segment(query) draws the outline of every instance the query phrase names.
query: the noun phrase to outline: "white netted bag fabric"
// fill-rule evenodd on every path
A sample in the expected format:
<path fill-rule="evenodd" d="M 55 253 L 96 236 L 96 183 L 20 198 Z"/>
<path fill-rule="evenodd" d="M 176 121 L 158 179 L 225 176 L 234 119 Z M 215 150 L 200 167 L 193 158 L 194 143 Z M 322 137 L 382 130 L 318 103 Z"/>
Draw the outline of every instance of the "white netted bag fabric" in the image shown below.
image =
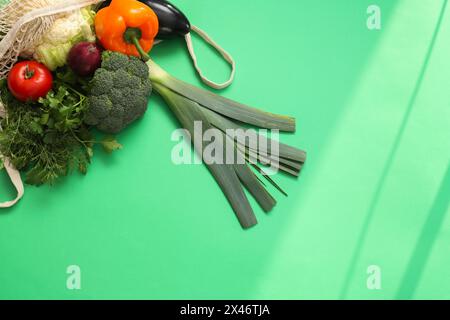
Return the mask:
<path fill-rule="evenodd" d="M 56 19 L 62 14 L 82 8 L 94 4 L 102 2 L 105 0 L 0 0 L 0 79 L 4 79 L 21 54 L 34 46 L 53 25 Z M 0 208 L 8 208 L 13 206 L 24 196 L 24 187 L 20 173 L 12 164 L 9 160 L 0 153 L 0 158 L 12 183 L 17 191 L 15 199 L 5 202 L 0 203 Z M 0 98 L 0 118 L 5 118 L 7 115 L 5 108 Z"/>
<path fill-rule="evenodd" d="M 4 79 L 22 52 L 24 52 L 33 47 L 35 43 L 41 39 L 45 32 L 49 30 L 57 18 L 62 14 L 104 1 L 105 0 L 9 0 L 11 1 L 0 0 L 0 79 Z"/>

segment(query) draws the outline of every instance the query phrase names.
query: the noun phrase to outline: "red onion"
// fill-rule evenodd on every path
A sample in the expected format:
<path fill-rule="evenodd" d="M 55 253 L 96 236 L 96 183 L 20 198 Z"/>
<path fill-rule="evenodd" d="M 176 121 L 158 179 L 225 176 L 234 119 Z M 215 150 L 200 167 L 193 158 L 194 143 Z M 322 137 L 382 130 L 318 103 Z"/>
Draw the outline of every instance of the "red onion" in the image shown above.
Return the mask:
<path fill-rule="evenodd" d="M 83 77 L 93 75 L 96 70 L 101 66 L 101 48 L 96 43 L 88 42 L 82 42 L 75 45 L 70 51 L 68 57 L 68 64 L 73 71 L 78 75 Z"/>

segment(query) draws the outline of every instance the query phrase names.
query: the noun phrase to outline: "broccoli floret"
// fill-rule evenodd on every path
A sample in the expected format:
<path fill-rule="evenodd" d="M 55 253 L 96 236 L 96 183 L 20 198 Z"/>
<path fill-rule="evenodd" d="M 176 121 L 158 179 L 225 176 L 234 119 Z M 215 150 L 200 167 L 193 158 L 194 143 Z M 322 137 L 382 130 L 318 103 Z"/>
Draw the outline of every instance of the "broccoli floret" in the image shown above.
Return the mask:
<path fill-rule="evenodd" d="M 127 71 L 143 79 L 149 79 L 149 68 L 142 68 L 142 60 L 136 57 L 132 56 L 131 55 L 129 63 L 127 67 Z"/>
<path fill-rule="evenodd" d="M 113 134 L 120 132 L 133 122 L 139 118 L 146 112 L 149 98 L 152 92 L 152 85 L 149 79 L 149 73 L 148 66 L 141 60 L 135 57 L 129 57 L 118 52 L 105 51 L 102 55 L 102 65 L 96 72 L 90 84 L 90 94 L 88 95 L 87 112 L 84 120 L 87 124 L 95 126 L 101 131 Z"/>
<path fill-rule="evenodd" d="M 96 81 L 92 81 L 90 87 L 90 95 L 94 96 L 98 96 L 109 93 L 109 92 L 114 85 L 114 81 L 113 79 L 114 73 L 102 68 L 101 68 L 96 71 L 95 76 Z"/>
<path fill-rule="evenodd" d="M 130 61 L 129 57 L 125 55 L 110 51 L 104 51 L 102 55 L 102 68 L 107 70 L 110 71 L 116 71 L 120 69 L 125 68 L 126 70 L 126 67 Z"/>

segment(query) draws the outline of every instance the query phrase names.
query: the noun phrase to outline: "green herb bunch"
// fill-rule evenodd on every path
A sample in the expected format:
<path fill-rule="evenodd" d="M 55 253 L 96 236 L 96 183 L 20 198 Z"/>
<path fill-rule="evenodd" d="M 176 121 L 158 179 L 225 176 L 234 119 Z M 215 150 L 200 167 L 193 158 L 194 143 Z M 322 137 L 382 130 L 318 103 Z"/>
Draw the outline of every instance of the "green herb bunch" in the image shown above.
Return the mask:
<path fill-rule="evenodd" d="M 26 183 L 34 185 L 53 184 L 57 178 L 64 176 L 75 170 L 86 173 L 92 157 L 94 141 L 90 130 L 83 122 L 86 110 L 86 81 L 78 79 L 69 70 L 63 70 L 57 73 L 53 88 L 45 98 L 41 98 L 37 103 L 24 103 L 17 100 L 7 90 L 6 83 L 2 83 L 0 88 L 2 101 L 8 114 L 0 123 L 3 130 L 0 133 L 0 150 L 3 155 L 9 158 L 13 165 L 19 170 L 26 172 Z M 115 140 L 108 137 L 102 143 L 108 152 L 121 147 Z"/>

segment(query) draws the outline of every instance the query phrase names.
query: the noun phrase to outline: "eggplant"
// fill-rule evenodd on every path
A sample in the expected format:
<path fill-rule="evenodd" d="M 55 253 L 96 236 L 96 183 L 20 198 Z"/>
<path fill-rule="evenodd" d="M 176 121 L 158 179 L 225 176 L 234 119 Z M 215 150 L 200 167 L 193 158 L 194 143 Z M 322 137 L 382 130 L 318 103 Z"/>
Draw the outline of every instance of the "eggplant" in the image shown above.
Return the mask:
<path fill-rule="evenodd" d="M 153 9 L 157 16 L 159 21 L 159 30 L 156 38 L 160 40 L 166 40 L 178 37 L 183 37 L 191 31 L 191 26 L 189 21 L 182 11 L 175 6 L 169 2 L 165 0 L 138 0 Z M 99 10 L 110 5 L 111 0 L 107 0 L 100 5 L 98 9 Z"/>
<path fill-rule="evenodd" d="M 182 11 L 172 4 L 164 0 L 138 0 L 143 3 L 144 3 L 153 9 L 158 17 L 159 23 L 159 31 L 157 37 L 159 39 L 170 39 L 179 36 L 183 37 L 191 31 L 191 26 L 189 21 Z"/>

